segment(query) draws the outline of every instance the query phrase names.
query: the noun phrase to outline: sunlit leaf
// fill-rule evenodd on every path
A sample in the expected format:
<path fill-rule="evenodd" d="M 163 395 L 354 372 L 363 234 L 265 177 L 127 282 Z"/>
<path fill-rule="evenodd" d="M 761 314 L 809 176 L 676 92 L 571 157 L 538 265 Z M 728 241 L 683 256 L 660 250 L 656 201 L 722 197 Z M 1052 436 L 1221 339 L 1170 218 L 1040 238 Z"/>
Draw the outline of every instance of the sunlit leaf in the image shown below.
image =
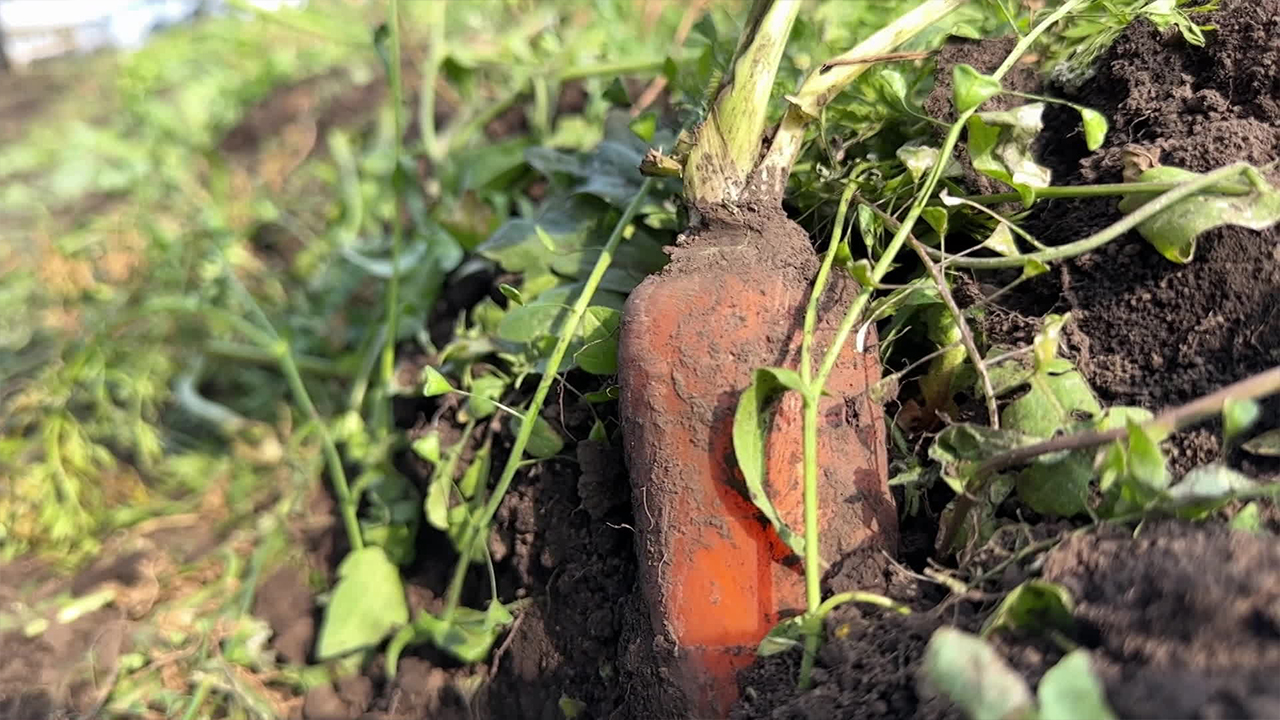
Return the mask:
<path fill-rule="evenodd" d="M 1232 225 L 1255 230 L 1265 230 L 1280 222 L 1280 191 L 1275 190 L 1260 174 L 1255 177 L 1256 184 L 1248 194 L 1222 194 L 1209 189 L 1186 198 L 1138 225 L 1137 231 L 1166 258 L 1174 263 L 1185 264 L 1194 258 L 1197 238 L 1206 231 L 1225 225 Z M 1185 182 L 1201 176 L 1184 169 L 1158 165 L 1145 171 L 1138 178 L 1138 182 Z M 1154 199 L 1160 193 L 1135 193 L 1124 198 L 1119 205 L 1121 212 L 1130 213 Z"/>
<path fill-rule="evenodd" d="M 422 394 L 425 397 L 432 397 L 446 394 L 454 391 L 454 387 L 449 382 L 439 371 L 432 367 L 428 366 L 423 368 L 421 381 L 423 385 Z"/>
<path fill-rule="evenodd" d="M 979 637 L 949 626 L 943 626 L 934 632 L 926 647 L 920 670 L 926 683 L 960 707 L 970 720 L 1029 720 L 1034 717 L 1035 703 L 1026 682 L 992 647 Z"/>
<path fill-rule="evenodd" d="M 1116 720 L 1117 716 L 1107 702 L 1105 688 L 1093 670 L 1088 650 L 1078 649 L 1070 652 L 1044 674 L 1037 688 L 1039 707 L 1038 720 L 1079 720 L 1084 717 L 1093 720 Z"/>
<path fill-rule="evenodd" d="M 786 387 L 779 374 L 768 369 L 756 369 L 752 383 L 740 395 L 734 418 L 733 431 L 734 452 L 751 500 L 772 525 L 785 544 L 799 555 L 803 555 L 803 538 L 790 530 L 780 516 L 767 493 L 766 463 L 766 450 L 774 402 L 784 391 Z"/>
<path fill-rule="evenodd" d="M 997 78 L 979 73 L 976 69 L 967 64 L 959 64 L 953 67 L 953 103 L 957 111 L 962 113 L 976 108 L 1002 91 L 1001 83 Z"/>
<path fill-rule="evenodd" d="M 1068 590 L 1060 585 L 1040 580 L 1030 580 L 1022 583 L 1008 593 L 984 624 L 980 634 L 984 637 L 1001 630 L 1030 630 L 1041 631 L 1048 630 L 1067 631 L 1073 623 L 1074 602 Z"/>
<path fill-rule="evenodd" d="M 323 661 L 342 656 L 356 650 L 375 646 L 388 636 L 395 628 L 409 622 L 409 612 L 398 567 L 389 560 L 382 547 L 366 546 L 347 555 L 337 568 L 338 581 L 325 611 L 316 646 L 316 659 Z"/>
<path fill-rule="evenodd" d="M 1096 151 L 1102 146 L 1109 128 L 1107 120 L 1101 113 L 1086 107 L 1078 107 L 1085 133 L 1087 149 L 1091 152 Z"/>
<path fill-rule="evenodd" d="M 1036 189 L 1050 186 L 1051 171 L 1036 162 L 1032 154 L 1032 144 L 1042 128 L 1043 103 L 1030 103 L 1006 111 L 978 113 L 969 118 L 967 125 L 970 157 L 974 169 L 988 176 L 1005 183 L 1019 192 L 1025 206 L 1033 202 Z"/>

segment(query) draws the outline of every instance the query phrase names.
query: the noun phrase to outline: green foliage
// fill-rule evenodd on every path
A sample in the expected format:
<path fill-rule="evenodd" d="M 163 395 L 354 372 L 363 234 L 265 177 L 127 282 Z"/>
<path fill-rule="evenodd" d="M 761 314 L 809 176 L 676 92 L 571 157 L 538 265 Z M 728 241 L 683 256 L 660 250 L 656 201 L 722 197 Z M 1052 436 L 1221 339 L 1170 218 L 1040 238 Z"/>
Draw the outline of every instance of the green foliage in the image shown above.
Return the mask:
<path fill-rule="evenodd" d="M 1018 631 L 1022 630 L 1066 632 L 1072 627 L 1073 621 L 1074 602 L 1069 592 L 1062 586 L 1039 580 L 1030 580 L 1022 583 L 1007 594 L 1000 604 L 984 623 L 980 635 L 985 638 L 1000 630 Z"/>
<path fill-rule="evenodd" d="M 787 526 L 773 505 L 767 493 L 766 463 L 768 438 L 777 401 L 786 389 L 804 392 L 804 387 L 795 371 L 779 368 L 760 368 L 755 371 L 753 381 L 740 395 L 735 413 L 732 436 L 735 456 L 751 500 L 769 521 L 784 543 L 799 556 L 804 556 L 804 539 Z"/>
<path fill-rule="evenodd" d="M 400 626 L 409 622 L 409 613 L 398 568 L 380 547 L 369 546 L 348 554 L 339 565 L 337 584 L 325 609 L 324 619 L 318 634 L 315 653 L 318 660 L 329 660 L 357 650 L 370 648 L 378 644 Z"/>
<path fill-rule="evenodd" d="M 1031 146 L 1043 126 L 1041 119 L 1044 103 L 1032 103 L 1004 111 L 979 112 L 970 117 L 967 124 L 969 153 L 974 168 L 983 174 L 1005 183 L 1017 190 L 1025 205 L 1029 207 L 1034 200 L 1036 190 L 1049 186 L 1051 178 L 1049 169 L 1038 164 L 1031 153 Z"/>
<path fill-rule="evenodd" d="M 1115 720 L 1116 716 L 1106 701 L 1105 689 L 1092 668 L 1087 650 L 1073 650 L 1045 673 L 1033 698 L 1025 680 L 988 644 L 981 638 L 945 625 L 934 632 L 926 648 L 920 674 L 928 685 L 952 701 L 972 720 L 1067 720 L 1073 718 L 1096 718 L 1100 720 Z"/>
<path fill-rule="evenodd" d="M 1255 230 L 1265 230 L 1280 222 L 1280 193 L 1255 170 L 1247 173 L 1252 189 L 1248 194 L 1203 192 L 1188 197 L 1140 224 L 1137 231 L 1168 260 L 1181 264 L 1189 263 L 1194 257 L 1197 238 L 1206 231 L 1228 224 Z M 1136 179 L 1140 182 L 1185 182 L 1201 175 L 1179 168 L 1160 166 L 1147 169 Z M 1137 193 L 1125 196 L 1118 207 L 1128 214 L 1153 199 L 1155 194 Z"/>

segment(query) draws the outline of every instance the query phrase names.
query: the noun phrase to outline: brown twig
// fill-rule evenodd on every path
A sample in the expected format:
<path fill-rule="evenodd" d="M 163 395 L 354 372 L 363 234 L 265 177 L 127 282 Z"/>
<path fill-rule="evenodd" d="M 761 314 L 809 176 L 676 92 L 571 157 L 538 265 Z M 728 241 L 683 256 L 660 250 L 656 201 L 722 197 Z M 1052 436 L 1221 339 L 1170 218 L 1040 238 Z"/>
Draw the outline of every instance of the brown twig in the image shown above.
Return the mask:
<path fill-rule="evenodd" d="M 1129 430 L 1125 427 L 1106 431 L 1088 431 L 1055 437 L 1045 441 L 1012 449 L 991 458 L 980 465 L 973 476 L 973 488 L 958 497 L 949 523 L 941 529 L 938 547 L 944 549 L 949 548 L 977 498 L 994 475 L 1002 470 L 1027 463 L 1043 454 L 1098 447 L 1113 441 L 1127 438 Z M 1184 405 L 1166 410 L 1144 424 L 1142 428 L 1171 432 L 1177 431 L 1221 412 L 1228 399 L 1254 399 L 1280 393 L 1280 365 L 1271 369 L 1232 384 Z"/>
<path fill-rule="evenodd" d="M 693 25 L 702 17 L 708 0 L 697 0 L 686 9 L 673 39 L 673 46 L 677 49 L 682 47 Z M 629 113 L 632 118 L 637 117 L 655 101 L 668 84 L 668 79 L 664 74 L 654 78 L 633 104 Z"/>
<path fill-rule="evenodd" d="M 838 58 L 824 63 L 820 71 L 825 72 L 834 67 L 861 64 L 873 64 L 893 61 L 925 59 L 933 55 L 934 51 L 924 52 L 902 52 L 886 53 L 878 55 L 853 58 Z"/>
<path fill-rule="evenodd" d="M 906 237 L 928 271 L 946 306 L 954 318 L 961 336 L 961 340 L 980 379 L 985 399 L 991 427 L 999 429 L 999 415 L 994 390 L 985 364 L 971 332 L 964 319 L 962 313 L 950 291 L 941 268 L 931 260 L 924 246 L 909 232 Z M 892 231 L 897 232 L 899 224 L 896 220 L 865 199 L 855 193 L 856 201 L 872 210 Z"/>

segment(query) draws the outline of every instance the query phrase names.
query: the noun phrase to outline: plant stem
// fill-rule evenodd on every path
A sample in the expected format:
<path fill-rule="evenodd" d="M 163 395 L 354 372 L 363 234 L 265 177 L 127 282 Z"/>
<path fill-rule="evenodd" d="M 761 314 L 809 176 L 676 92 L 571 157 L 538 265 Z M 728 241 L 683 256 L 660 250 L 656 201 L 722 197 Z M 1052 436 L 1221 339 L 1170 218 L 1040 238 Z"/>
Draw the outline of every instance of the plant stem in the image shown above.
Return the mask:
<path fill-rule="evenodd" d="M 1139 183 L 1117 183 L 1075 186 L 1054 186 L 1036 189 L 1036 199 L 1062 199 L 1119 196 L 1143 193 L 1154 193 L 1163 192 L 1179 187 L 1182 183 L 1170 182 L 1143 182 Z M 991 205 L 1012 202 L 1021 202 L 1021 196 L 1016 192 L 983 195 L 960 196 L 955 199 L 982 205 Z M 1235 185 L 1228 183 L 1224 183 L 1214 190 L 1223 194 L 1245 195 L 1252 192 L 1252 188 L 1246 184 Z M 946 201 L 936 198 L 930 201 L 929 205 L 945 205 Z"/>
<path fill-rule="evenodd" d="M 871 66 L 871 62 L 892 52 L 900 45 L 967 2 L 967 0 L 928 0 L 859 43 L 856 47 L 816 68 L 806 79 L 794 97 L 781 122 L 765 157 L 760 164 L 760 175 L 769 197 L 781 199 L 792 168 L 800 152 L 808 124 L 819 116 L 826 105 Z"/>
<path fill-rule="evenodd" d="M 768 105 L 776 75 L 787 40 L 801 4 L 796 0 L 757 0 L 750 11 L 749 24 L 741 38 L 730 75 L 706 118 L 697 128 L 695 145 L 691 150 L 684 169 L 684 186 L 686 198 L 697 208 L 733 206 L 755 170 L 766 126 Z"/>
<path fill-rule="evenodd" d="M 991 428 L 999 428 L 999 416 L 995 395 L 985 363 L 972 334 L 949 288 L 941 268 L 930 259 L 927 247 L 918 241 L 912 234 L 908 233 L 908 241 L 926 268 L 947 308 L 955 321 L 961 336 L 961 341 L 979 377 L 983 390 Z M 867 207 L 892 229 L 898 230 L 896 220 L 865 199 L 858 197 L 859 203 Z"/>
<path fill-rule="evenodd" d="M 447 0 L 435 0 L 428 6 L 429 40 L 421 85 L 418 114 L 421 131 L 421 141 L 428 158 L 434 163 L 439 163 L 445 151 L 439 144 L 435 119 L 436 87 L 439 77 L 439 72 L 446 54 L 444 46 Z"/>
<path fill-rule="evenodd" d="M 957 498 L 950 524 L 940 529 L 938 548 L 949 548 L 978 496 L 995 474 L 1003 470 L 1026 463 L 1044 454 L 1098 447 L 1113 441 L 1128 438 L 1129 431 L 1127 426 L 1106 431 L 1089 431 L 1057 437 L 1034 444 L 1018 447 L 995 456 L 984 462 L 977 468 L 972 480 L 973 488 Z M 1280 365 L 1271 369 L 1237 382 L 1183 405 L 1166 410 L 1142 425 L 1143 429 L 1171 433 L 1221 413 L 1227 400 L 1255 399 L 1280 393 Z"/>
<path fill-rule="evenodd" d="M 403 235 L 403 219 L 401 214 L 400 191 L 396 178 L 400 171 L 404 124 L 402 101 L 400 27 L 398 0 L 388 0 L 390 60 L 388 64 L 388 71 L 395 130 L 393 145 L 395 162 L 391 180 L 394 198 L 392 241 L 392 266 L 387 295 L 387 334 L 383 351 L 381 371 L 384 387 L 392 387 L 394 379 L 395 352 L 399 334 L 399 313 L 400 258 Z"/>
<path fill-rule="evenodd" d="M 491 495 L 478 516 L 470 526 L 459 547 L 471 548 L 481 532 L 488 532 L 490 524 L 519 468 L 546 396 L 557 378 L 559 368 L 581 321 L 627 229 L 653 184 L 653 179 L 647 178 L 618 221 L 585 282 L 583 289 L 568 316 L 555 345 L 546 362 L 546 367 L 525 412 L 502 473 Z M 470 560 L 467 552 L 462 552 L 447 591 L 446 603 L 440 619 L 449 624 L 458 605 Z"/>
<path fill-rule="evenodd" d="M 1250 165 L 1242 162 L 1223 167 L 1190 181 L 1178 184 L 1106 228 L 1086 238 L 1039 252 L 999 258 L 962 258 L 946 255 L 929 247 L 927 251 L 931 258 L 943 261 L 948 266 L 978 269 L 1020 268 L 1031 260 L 1045 263 L 1078 256 L 1096 249 L 1132 230 L 1143 222 L 1186 198 L 1222 181 L 1252 169 Z"/>
<path fill-rule="evenodd" d="M 277 361 L 275 357 L 257 346 L 222 340 L 207 340 L 202 348 L 206 355 L 258 365 L 275 365 Z M 295 359 L 301 372 L 314 375 L 346 379 L 350 374 L 337 364 L 325 358 L 307 355 L 296 355 Z"/>

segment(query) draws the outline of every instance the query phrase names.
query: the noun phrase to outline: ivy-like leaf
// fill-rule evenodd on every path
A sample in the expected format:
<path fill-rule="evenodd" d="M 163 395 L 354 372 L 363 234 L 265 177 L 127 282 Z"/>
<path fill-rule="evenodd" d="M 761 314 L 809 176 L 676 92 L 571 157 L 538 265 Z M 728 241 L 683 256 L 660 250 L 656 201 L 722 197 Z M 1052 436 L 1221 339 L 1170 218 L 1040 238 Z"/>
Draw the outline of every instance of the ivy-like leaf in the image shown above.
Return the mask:
<path fill-rule="evenodd" d="M 733 429 L 733 443 L 735 455 L 751 500 L 769 521 L 785 544 L 798 555 L 803 556 L 803 537 L 793 532 L 785 523 L 768 497 L 766 471 L 766 450 L 774 400 L 788 387 L 775 369 L 760 368 L 755 371 L 752 383 L 740 395 L 735 414 Z"/>
<path fill-rule="evenodd" d="M 967 64 L 959 64 L 953 67 L 953 103 L 957 111 L 962 113 L 976 108 L 1002 91 L 1001 81 L 994 77 L 979 73 L 975 68 Z"/>
<path fill-rule="evenodd" d="M 1258 173 L 1252 180 L 1252 190 L 1247 194 L 1224 194 L 1211 189 L 1186 198 L 1138 225 L 1137 230 L 1166 259 L 1179 264 L 1189 263 L 1194 257 L 1198 235 L 1224 225 L 1233 225 L 1254 230 L 1265 230 L 1280 222 L 1280 193 Z M 1180 168 L 1158 166 L 1144 171 L 1138 178 L 1138 182 L 1186 182 L 1200 175 Z M 1130 213 L 1155 198 L 1159 193 L 1137 193 L 1125 197 L 1118 206 L 1122 212 Z"/>
<path fill-rule="evenodd" d="M 1051 171 L 1037 163 L 1031 153 L 1032 144 L 1042 128 L 1043 103 L 1032 103 L 1004 111 L 977 113 L 968 119 L 967 126 L 971 161 L 975 170 L 1009 185 L 1019 193 L 1024 204 L 1029 207 L 1034 200 L 1036 190 L 1051 185 Z"/>
<path fill-rule="evenodd" d="M 336 658 L 357 650 L 376 646 L 396 628 L 408 622 L 409 614 L 399 570 L 380 547 L 370 545 L 349 553 L 338 566 L 337 573 L 339 578 L 325 612 L 316 647 L 316 658 L 322 661 Z"/>

